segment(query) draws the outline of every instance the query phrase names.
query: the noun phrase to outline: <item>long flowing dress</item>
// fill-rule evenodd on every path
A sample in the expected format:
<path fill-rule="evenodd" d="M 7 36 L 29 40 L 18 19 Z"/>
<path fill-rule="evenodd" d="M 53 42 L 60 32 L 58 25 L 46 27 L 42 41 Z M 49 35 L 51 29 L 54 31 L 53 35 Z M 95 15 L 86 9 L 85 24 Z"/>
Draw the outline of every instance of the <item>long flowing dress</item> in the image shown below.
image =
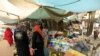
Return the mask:
<path fill-rule="evenodd" d="M 30 56 L 29 48 L 28 44 L 29 46 L 29 42 L 28 37 L 26 32 L 22 31 L 15 31 L 14 36 L 16 46 L 17 50 L 18 56 Z"/>
<path fill-rule="evenodd" d="M 35 49 L 36 49 L 34 55 L 35 56 L 44 56 L 44 43 L 43 38 L 38 32 L 34 32 L 33 34 L 32 41 L 32 48 Z"/>

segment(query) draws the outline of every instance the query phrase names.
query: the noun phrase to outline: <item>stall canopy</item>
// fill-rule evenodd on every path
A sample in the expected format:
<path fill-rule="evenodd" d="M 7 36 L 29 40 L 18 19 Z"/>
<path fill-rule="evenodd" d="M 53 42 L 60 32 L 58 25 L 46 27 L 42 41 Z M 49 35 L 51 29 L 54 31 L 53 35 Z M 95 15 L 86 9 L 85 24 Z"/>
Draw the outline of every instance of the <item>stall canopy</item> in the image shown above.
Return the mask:
<path fill-rule="evenodd" d="M 70 12 L 65 10 L 59 9 L 58 8 L 54 8 L 54 7 L 42 6 L 40 4 L 36 4 L 37 3 L 31 0 L 9 0 L 9 2 L 11 2 L 14 5 L 20 8 L 20 5 L 22 7 L 22 6 L 25 7 L 26 6 L 26 4 L 24 4 L 26 2 L 30 4 L 36 5 L 40 7 L 35 12 L 34 11 L 26 17 L 31 18 L 31 19 L 48 19 L 49 18 L 49 19 L 58 19 L 72 15 L 72 12 Z M 27 9 L 29 9 L 28 7 Z M 27 5 L 27 6 L 29 6 Z M 33 2 L 33 3 L 32 2 Z M 34 6 L 33 6 L 34 7 Z"/>
<path fill-rule="evenodd" d="M 0 0 L 0 18 L 4 17 L 2 18 L 13 19 L 18 19 L 19 18 L 22 19 L 26 17 L 33 12 L 35 11 L 40 7 L 37 5 L 33 4 L 23 1 L 25 0 L 19 0 L 21 1 L 17 0 L 10 1 L 8 0 Z M 11 3 L 12 2 L 14 3 Z M 18 16 L 19 16 L 20 17 L 18 17 Z"/>
<path fill-rule="evenodd" d="M 41 7 L 30 15 L 29 14 L 28 18 L 35 19 L 58 19 L 72 15 L 74 13 L 67 11 L 63 10 L 51 7 L 43 6 L 41 6 Z"/>
<path fill-rule="evenodd" d="M 17 15 L 21 18 L 25 18 L 27 17 L 31 18 L 35 19 L 34 18 L 38 19 L 45 18 L 60 18 L 65 17 L 65 14 L 68 12 L 65 11 L 77 12 L 75 13 L 85 12 L 99 10 L 100 8 L 100 0 L 0 0 L 0 10 L 2 10 L 13 14 Z M 6 13 L 0 11 L 0 17 L 3 17 L 15 19 L 15 18 L 17 19 L 19 18 L 10 14 L 9 15 Z M 69 16 L 69 13 L 66 15 Z M 66 13 L 65 13 L 63 12 L 67 12 Z M 41 7 L 42 5 L 42 9 Z"/>
<path fill-rule="evenodd" d="M 49 6 L 62 9 L 65 10 L 79 13 L 82 12 L 92 11 L 99 10 L 100 8 L 100 0 L 32 0 L 34 1 L 38 4 L 45 6 Z"/>
<path fill-rule="evenodd" d="M 0 18 L 0 21 L 4 22 L 4 24 L 11 24 L 16 23 L 20 20 L 16 19 L 10 19 L 4 18 Z"/>

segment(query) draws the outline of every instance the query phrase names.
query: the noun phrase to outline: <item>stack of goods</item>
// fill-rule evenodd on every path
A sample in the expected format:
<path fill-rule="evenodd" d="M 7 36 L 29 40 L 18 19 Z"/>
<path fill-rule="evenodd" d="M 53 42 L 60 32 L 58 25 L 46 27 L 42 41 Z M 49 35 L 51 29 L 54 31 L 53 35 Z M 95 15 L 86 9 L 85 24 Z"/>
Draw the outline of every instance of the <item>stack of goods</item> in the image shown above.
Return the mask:
<path fill-rule="evenodd" d="M 87 51 L 88 50 L 87 47 L 85 45 L 83 46 L 83 44 L 81 43 L 81 40 L 80 41 L 78 40 L 79 37 L 76 36 L 74 35 L 71 36 L 72 38 L 63 37 L 63 33 L 60 32 L 59 33 L 55 34 L 55 36 L 50 35 L 50 42 L 49 42 L 49 45 L 51 48 L 50 50 L 53 49 L 53 50 L 56 50 L 54 52 L 51 52 L 51 53 L 58 53 L 59 51 L 60 53 L 64 53 L 64 56 L 86 56 L 84 54 L 82 54 L 84 48 L 84 50 Z M 80 47 L 81 49 L 79 49 Z M 80 43 L 81 43 L 81 44 Z M 82 45 L 82 46 L 81 45 Z M 82 48 L 81 48 L 82 47 Z M 81 50 L 81 51 L 80 51 Z M 81 52 L 81 53 L 80 53 Z"/>
<path fill-rule="evenodd" d="M 50 45 L 49 43 L 50 47 L 51 47 L 55 49 L 57 51 L 65 52 L 66 51 L 71 47 L 69 46 L 73 46 L 73 44 L 69 43 L 65 40 L 65 38 L 60 39 L 62 38 L 54 38 L 50 41 Z"/>

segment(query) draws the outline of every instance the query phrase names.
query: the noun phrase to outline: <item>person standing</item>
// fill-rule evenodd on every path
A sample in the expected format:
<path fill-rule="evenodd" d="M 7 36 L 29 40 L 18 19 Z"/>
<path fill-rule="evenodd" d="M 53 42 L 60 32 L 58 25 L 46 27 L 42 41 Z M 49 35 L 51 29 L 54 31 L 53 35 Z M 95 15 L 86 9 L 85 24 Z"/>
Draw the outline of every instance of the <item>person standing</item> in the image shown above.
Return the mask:
<path fill-rule="evenodd" d="M 17 50 L 17 52 L 18 56 L 30 56 L 29 47 L 29 40 L 27 34 L 23 29 L 24 26 L 20 25 L 18 25 L 17 28 L 14 33 L 14 38 Z"/>
<path fill-rule="evenodd" d="M 44 56 L 44 42 L 43 33 L 39 25 L 35 25 L 34 28 L 34 30 L 32 40 L 32 48 L 34 49 L 33 54 L 33 56 Z"/>
<path fill-rule="evenodd" d="M 42 29 L 44 36 L 44 54 L 45 56 L 49 56 L 48 45 L 49 47 L 48 42 L 48 29 L 49 28 L 45 27 Z"/>
<path fill-rule="evenodd" d="M 93 56 L 91 55 L 95 56 L 96 52 L 97 49 L 98 51 L 98 45 L 100 45 L 100 38 L 98 36 L 99 32 L 96 30 L 92 33 L 94 34 L 88 37 L 90 38 L 87 38 L 88 46 L 89 44 L 91 56 Z"/>
<path fill-rule="evenodd" d="M 13 40 L 12 36 L 13 34 L 11 29 L 10 28 L 6 28 L 4 35 L 4 40 L 7 40 L 10 46 L 14 45 L 13 44 Z"/>
<path fill-rule="evenodd" d="M 46 27 L 42 29 L 44 36 L 44 42 L 45 40 L 44 46 L 47 47 L 48 37 L 48 28 Z"/>

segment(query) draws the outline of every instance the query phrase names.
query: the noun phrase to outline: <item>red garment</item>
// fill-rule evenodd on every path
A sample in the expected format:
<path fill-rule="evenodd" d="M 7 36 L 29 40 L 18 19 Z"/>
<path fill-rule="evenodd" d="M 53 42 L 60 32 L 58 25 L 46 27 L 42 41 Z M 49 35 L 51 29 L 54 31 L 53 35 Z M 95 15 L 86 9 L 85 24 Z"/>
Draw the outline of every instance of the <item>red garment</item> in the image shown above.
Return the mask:
<path fill-rule="evenodd" d="M 34 28 L 34 32 L 38 32 L 43 38 L 43 33 L 39 25 L 35 25 Z"/>
<path fill-rule="evenodd" d="M 12 44 L 13 46 L 13 40 L 12 36 L 13 34 L 10 28 L 6 28 L 5 32 L 4 33 L 4 39 L 7 40 L 11 47 Z"/>

